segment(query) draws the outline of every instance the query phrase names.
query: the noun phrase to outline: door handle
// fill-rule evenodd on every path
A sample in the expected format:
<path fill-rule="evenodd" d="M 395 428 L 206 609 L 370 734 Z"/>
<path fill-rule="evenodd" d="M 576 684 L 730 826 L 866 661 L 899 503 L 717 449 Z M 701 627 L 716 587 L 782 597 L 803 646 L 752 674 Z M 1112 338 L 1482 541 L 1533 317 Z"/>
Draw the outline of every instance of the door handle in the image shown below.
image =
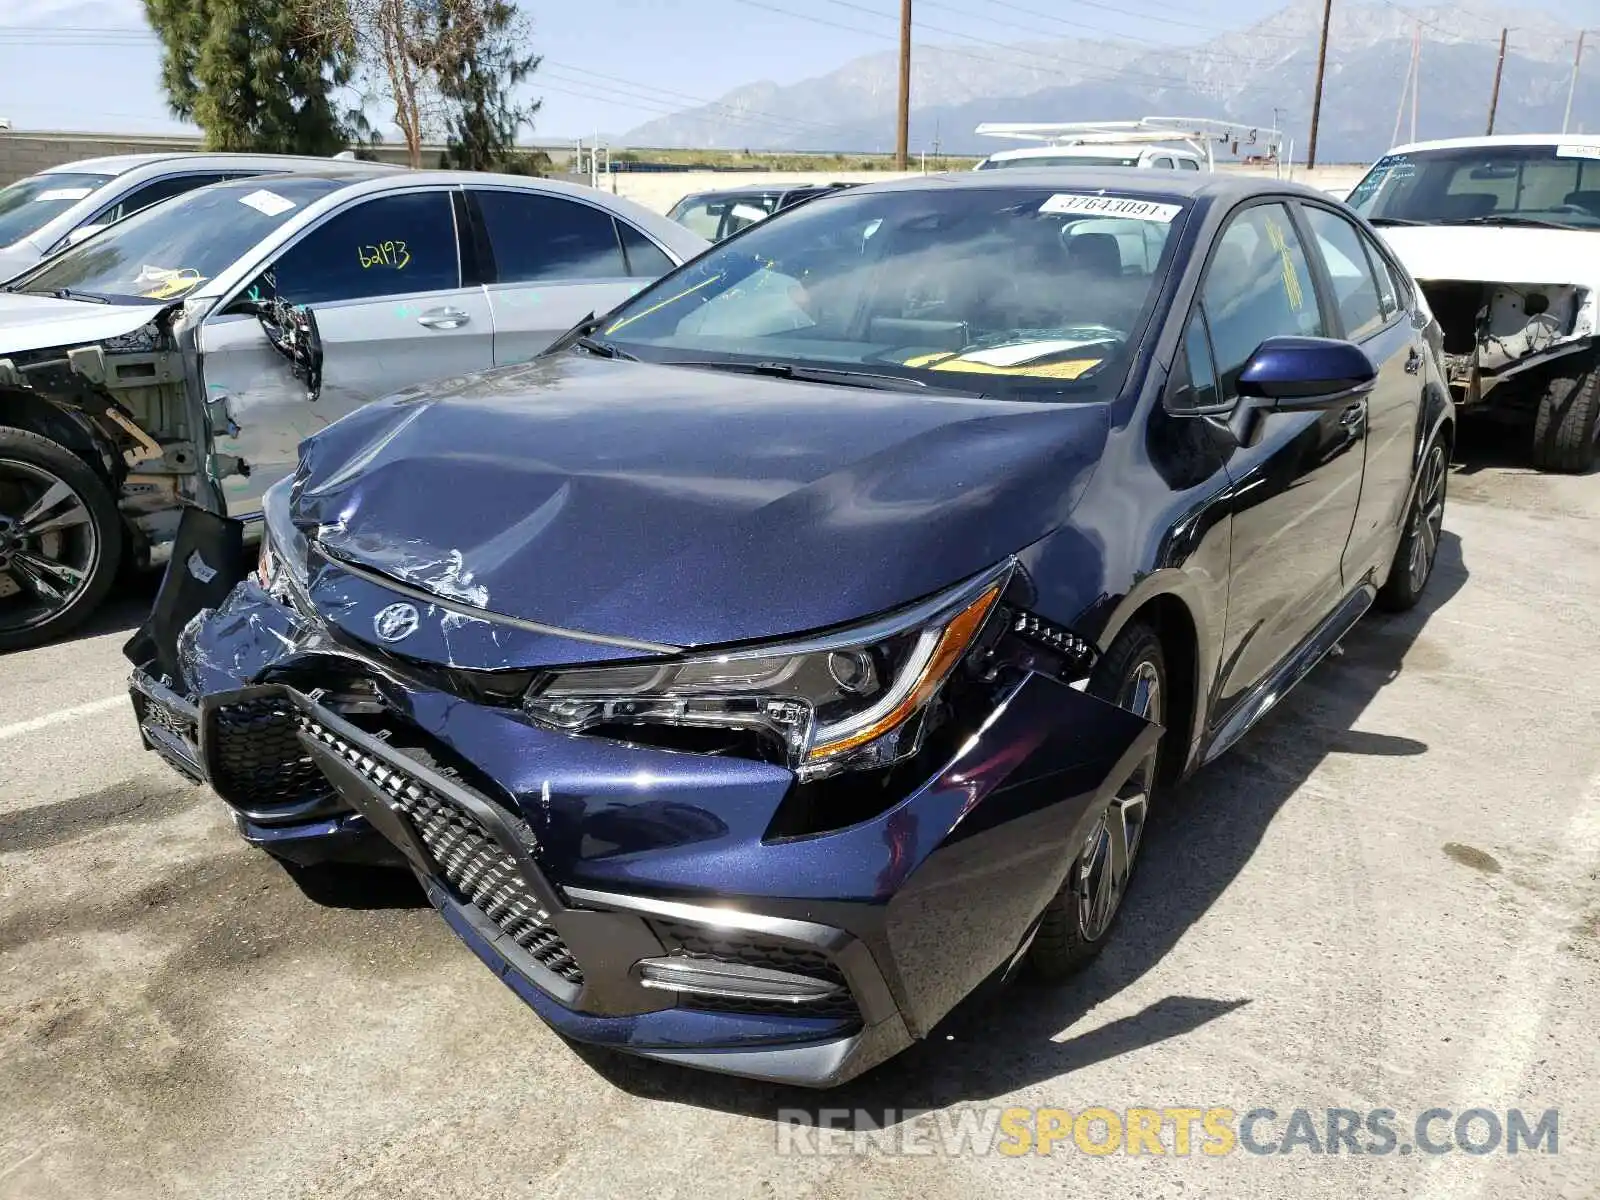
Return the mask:
<path fill-rule="evenodd" d="M 471 315 L 464 310 L 448 307 L 429 310 L 417 318 L 419 324 L 430 329 L 449 330 L 458 328 L 468 323 Z"/>
<path fill-rule="evenodd" d="M 1413 344 L 1404 365 L 1405 372 L 1409 374 L 1417 374 L 1421 367 L 1423 359 L 1418 349 Z"/>

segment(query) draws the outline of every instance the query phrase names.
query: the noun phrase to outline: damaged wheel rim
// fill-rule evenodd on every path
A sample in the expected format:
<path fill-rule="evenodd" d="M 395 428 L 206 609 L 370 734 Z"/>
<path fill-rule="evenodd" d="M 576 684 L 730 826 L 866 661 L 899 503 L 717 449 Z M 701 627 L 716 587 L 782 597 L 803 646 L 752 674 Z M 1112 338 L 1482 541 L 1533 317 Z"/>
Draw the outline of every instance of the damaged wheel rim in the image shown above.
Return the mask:
<path fill-rule="evenodd" d="M 0 630 L 20 630 L 44 624 L 73 605 L 90 583 L 100 554 L 99 541 L 87 503 L 71 485 L 43 467 L 10 459 L 0 459 Z"/>
<path fill-rule="evenodd" d="M 1442 533 L 1446 484 L 1446 467 L 1443 447 L 1435 445 L 1430 452 L 1423 470 L 1411 519 L 1409 571 L 1413 590 L 1419 591 L 1430 575 Z"/>
<path fill-rule="evenodd" d="M 1085 941 L 1096 941 L 1107 932 L 1124 896 L 1144 832 L 1157 765 L 1157 749 L 1152 749 L 1108 804 L 1085 841 L 1078 859 L 1076 884 L 1080 934 Z M 1161 723 L 1161 675 L 1154 664 L 1146 660 L 1133 669 L 1118 703 L 1153 723 Z"/>

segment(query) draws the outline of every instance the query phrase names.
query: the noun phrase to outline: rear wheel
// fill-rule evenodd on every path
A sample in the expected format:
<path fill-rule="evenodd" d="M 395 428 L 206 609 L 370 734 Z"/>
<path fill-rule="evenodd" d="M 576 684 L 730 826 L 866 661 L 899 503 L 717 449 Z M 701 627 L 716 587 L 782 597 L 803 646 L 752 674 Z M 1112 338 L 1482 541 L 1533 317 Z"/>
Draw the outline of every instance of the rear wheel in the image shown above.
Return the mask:
<path fill-rule="evenodd" d="M 1533 435 L 1533 462 L 1540 470 L 1567 473 L 1582 473 L 1592 468 L 1600 455 L 1600 365 L 1591 362 L 1586 368 L 1553 376 L 1539 402 Z"/>
<path fill-rule="evenodd" d="M 113 498 L 103 480 L 75 454 L 54 441 L 24 430 L 0 426 L 0 652 L 39 645 L 76 627 L 100 604 L 115 579 L 123 549 L 122 523 Z"/>
<path fill-rule="evenodd" d="M 1026 959 L 1032 974 L 1044 979 L 1060 979 L 1074 972 L 1098 954 L 1109 939 L 1135 866 L 1150 811 L 1151 797 L 1157 781 L 1160 745 L 1159 740 L 1096 817 L 1059 892 L 1046 907 Z M 1128 709 L 1157 725 L 1164 721 L 1167 675 L 1160 640 L 1150 626 L 1137 621 L 1120 635 L 1096 667 L 1087 692 Z"/>
<path fill-rule="evenodd" d="M 1441 537 L 1448 478 L 1448 466 L 1445 445 L 1436 442 L 1427 452 L 1407 517 L 1407 522 L 1387 579 L 1377 598 L 1378 605 L 1389 612 L 1407 611 L 1418 603 L 1432 573 Z"/>

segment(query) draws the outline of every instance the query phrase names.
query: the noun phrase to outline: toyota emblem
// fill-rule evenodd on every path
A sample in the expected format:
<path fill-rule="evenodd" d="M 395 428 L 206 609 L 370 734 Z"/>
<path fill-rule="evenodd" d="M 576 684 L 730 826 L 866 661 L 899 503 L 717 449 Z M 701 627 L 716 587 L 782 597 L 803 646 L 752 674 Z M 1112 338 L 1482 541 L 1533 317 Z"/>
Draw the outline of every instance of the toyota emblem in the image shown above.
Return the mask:
<path fill-rule="evenodd" d="M 418 610 L 413 604 L 401 602 L 389 605 L 377 612 L 373 623 L 376 636 L 383 641 L 392 643 L 402 640 L 415 632 L 419 624 L 420 615 Z"/>

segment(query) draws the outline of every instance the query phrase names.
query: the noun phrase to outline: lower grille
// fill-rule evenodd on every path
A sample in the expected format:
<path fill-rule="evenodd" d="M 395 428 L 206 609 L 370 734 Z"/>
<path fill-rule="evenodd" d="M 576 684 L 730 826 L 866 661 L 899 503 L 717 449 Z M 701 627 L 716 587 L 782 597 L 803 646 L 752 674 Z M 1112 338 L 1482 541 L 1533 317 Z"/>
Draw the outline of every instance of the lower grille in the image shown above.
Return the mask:
<path fill-rule="evenodd" d="M 859 1018 L 859 1012 L 842 971 L 827 955 L 820 951 L 746 933 L 717 929 L 676 921 L 658 920 L 651 922 L 666 947 L 675 953 L 694 958 L 732 962 L 802 975 L 837 984 L 840 992 L 823 999 L 798 1002 L 683 994 L 685 1005 L 701 1009 L 747 1013 Z"/>
<path fill-rule="evenodd" d="M 295 819 L 304 819 L 307 804 L 333 800 L 336 794 L 298 740 L 295 708 L 286 700 L 272 696 L 261 696 L 221 706 L 214 711 L 208 731 L 208 756 L 213 787 L 227 802 L 255 816 L 268 817 L 273 809 L 293 807 Z"/>
<path fill-rule="evenodd" d="M 522 876 L 516 860 L 469 810 L 407 773 L 372 757 L 302 712 L 294 712 L 295 725 L 333 750 L 353 769 L 387 796 L 392 806 L 407 819 L 430 854 L 457 901 L 475 907 L 535 961 L 570 984 L 581 987 L 584 977 L 581 968 L 551 924 L 550 916 Z"/>

